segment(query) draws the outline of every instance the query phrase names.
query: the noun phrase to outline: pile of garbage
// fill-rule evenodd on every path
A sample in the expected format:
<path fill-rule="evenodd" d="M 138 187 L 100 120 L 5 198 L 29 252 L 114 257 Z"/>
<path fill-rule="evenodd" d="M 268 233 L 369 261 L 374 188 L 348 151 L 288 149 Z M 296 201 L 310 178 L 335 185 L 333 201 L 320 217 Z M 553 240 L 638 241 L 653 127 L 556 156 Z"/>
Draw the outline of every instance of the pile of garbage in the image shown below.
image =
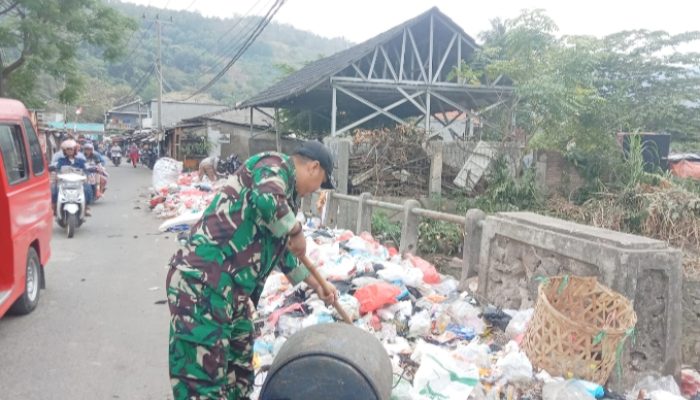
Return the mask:
<path fill-rule="evenodd" d="M 154 164 L 152 193 L 149 203 L 149 207 L 158 218 L 166 219 L 189 214 L 193 214 L 203 211 L 211 202 L 215 195 L 217 190 L 225 184 L 224 179 L 216 182 L 210 182 L 206 176 L 200 182 L 198 172 L 182 173 L 182 163 L 169 158 L 161 158 Z"/>
<path fill-rule="evenodd" d="M 385 247 L 366 232 L 356 236 L 353 232 L 318 228 L 317 221 L 309 221 L 305 230 L 307 241 L 307 254 L 323 276 L 338 288 L 340 295 L 339 301 L 357 326 L 375 335 L 390 356 L 394 375 L 393 400 L 446 399 L 511 399 L 582 400 L 598 398 L 621 399 L 683 399 L 680 389 L 671 378 L 648 378 L 624 396 L 608 392 L 600 385 L 567 377 L 552 377 L 545 371 L 537 371 L 519 346 L 534 310 L 504 310 L 480 303 L 466 292 L 459 292 L 457 279 L 439 273 L 434 266 L 422 258 L 411 255 L 401 256 L 395 248 Z M 254 366 L 256 370 L 256 398 L 270 366 L 281 347 L 290 336 L 305 327 L 342 320 L 333 308 L 327 306 L 303 283 L 293 287 L 283 274 L 275 271 L 268 278 L 255 315 L 257 338 L 254 347 Z M 683 391 L 689 399 L 695 394 Z"/>

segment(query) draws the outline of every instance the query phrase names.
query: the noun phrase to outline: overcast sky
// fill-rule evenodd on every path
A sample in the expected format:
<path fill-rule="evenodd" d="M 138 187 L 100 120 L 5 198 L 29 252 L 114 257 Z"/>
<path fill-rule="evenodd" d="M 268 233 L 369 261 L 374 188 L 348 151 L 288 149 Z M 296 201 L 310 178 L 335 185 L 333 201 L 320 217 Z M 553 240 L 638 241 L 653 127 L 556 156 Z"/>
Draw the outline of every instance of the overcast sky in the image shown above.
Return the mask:
<path fill-rule="evenodd" d="M 624 0 L 492 0 L 480 1 L 458 0 L 287 0 L 274 20 L 327 37 L 344 37 L 354 42 L 361 42 L 425 11 L 435 5 L 463 27 L 472 37 L 489 28 L 489 20 L 496 17 L 507 18 L 516 16 L 521 9 L 545 8 L 548 15 L 554 19 L 562 34 L 590 34 L 598 36 L 629 29 L 665 30 L 674 33 L 700 29 L 700 1 L 694 0 L 634 1 Z M 254 14 L 262 14 L 275 0 L 125 0 L 135 3 L 170 9 L 197 11 L 207 16 L 230 17 L 236 14 L 242 15 L 252 8 Z"/>

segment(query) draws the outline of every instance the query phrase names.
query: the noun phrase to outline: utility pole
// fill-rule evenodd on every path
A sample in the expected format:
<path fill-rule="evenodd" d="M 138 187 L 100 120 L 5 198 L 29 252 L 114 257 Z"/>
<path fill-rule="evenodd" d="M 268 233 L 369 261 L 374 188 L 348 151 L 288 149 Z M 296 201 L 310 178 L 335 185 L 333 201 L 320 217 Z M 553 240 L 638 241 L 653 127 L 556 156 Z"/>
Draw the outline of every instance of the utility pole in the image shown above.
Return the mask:
<path fill-rule="evenodd" d="M 157 126 L 158 132 L 158 139 L 163 132 L 162 114 L 163 92 L 163 81 L 162 58 L 161 44 L 162 40 L 162 23 L 172 23 L 172 16 L 169 22 L 160 20 L 157 14 L 153 22 L 155 23 L 157 32 L 157 53 L 156 66 L 158 74 L 159 89 L 158 96 L 158 103 L 157 114 L 158 122 Z M 158 140 L 157 155 L 160 156 L 160 140 Z"/>
<path fill-rule="evenodd" d="M 158 39 L 157 47 L 157 65 L 159 82 L 158 113 L 158 130 L 156 144 L 156 156 L 160 158 L 160 136 L 162 132 L 162 128 L 163 126 L 162 121 L 163 81 L 162 64 L 161 41 L 161 26 L 160 21 L 157 16 L 155 22 L 157 29 L 157 41 Z"/>
<path fill-rule="evenodd" d="M 141 108 L 142 104 L 142 100 L 140 96 L 138 98 L 138 116 L 139 120 L 138 124 L 139 128 L 139 131 L 142 131 L 143 129 L 142 112 Z"/>

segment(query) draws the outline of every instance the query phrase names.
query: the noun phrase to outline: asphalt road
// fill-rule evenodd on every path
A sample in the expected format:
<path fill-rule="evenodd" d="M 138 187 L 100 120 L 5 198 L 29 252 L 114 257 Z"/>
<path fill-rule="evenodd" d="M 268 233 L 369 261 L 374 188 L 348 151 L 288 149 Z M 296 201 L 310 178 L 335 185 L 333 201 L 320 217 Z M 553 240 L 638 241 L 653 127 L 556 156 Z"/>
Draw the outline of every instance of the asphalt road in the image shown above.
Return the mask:
<path fill-rule="evenodd" d="M 171 399 L 167 370 L 168 304 L 156 304 L 166 299 L 164 287 L 167 261 L 177 246 L 173 234 L 158 234 L 157 229 L 160 221 L 151 216 L 146 204 L 146 195 L 151 175 L 149 170 L 142 166 L 136 169 L 124 164 L 118 168 L 109 167 L 110 179 L 107 193 L 93 208 L 93 216 L 78 229 L 73 239 L 67 239 L 63 230 L 55 225 L 52 242 L 52 257 L 46 269 L 47 288 L 42 291 L 38 308 L 29 315 L 20 317 L 6 316 L 0 320 L 0 400 L 89 399 Z"/>

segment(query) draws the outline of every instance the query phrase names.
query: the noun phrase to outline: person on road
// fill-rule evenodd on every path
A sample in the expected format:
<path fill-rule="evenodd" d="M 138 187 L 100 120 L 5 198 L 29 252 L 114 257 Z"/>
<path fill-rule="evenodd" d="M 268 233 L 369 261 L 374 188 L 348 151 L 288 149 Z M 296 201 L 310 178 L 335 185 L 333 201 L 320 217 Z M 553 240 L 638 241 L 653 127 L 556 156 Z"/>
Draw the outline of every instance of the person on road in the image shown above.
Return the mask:
<path fill-rule="evenodd" d="M 134 143 L 133 142 L 129 148 L 129 156 L 131 161 L 134 168 L 136 168 L 139 158 L 139 150 L 136 144 Z"/>
<path fill-rule="evenodd" d="M 92 204 L 103 194 L 106 189 L 106 172 L 104 168 L 105 165 L 105 161 L 101 154 L 94 150 L 94 145 L 88 141 L 83 147 L 83 152 L 87 165 L 93 164 L 97 171 L 88 175 L 88 182 L 92 188 L 92 198 L 89 199 L 88 204 Z M 98 181 L 99 179 L 100 186 L 97 185 Z"/>
<path fill-rule="evenodd" d="M 337 299 L 335 287 L 327 294 L 298 259 L 306 254 L 306 242 L 301 225 L 295 218 L 299 198 L 323 188 L 332 188 L 331 177 L 334 162 L 329 152 L 320 142 L 308 142 L 291 156 L 273 152 L 262 153 L 249 158 L 214 198 L 201 219 L 192 227 L 187 245 L 172 257 L 166 283 L 171 319 L 169 341 L 169 369 L 174 398 L 178 400 L 191 399 L 248 399 L 255 376 L 252 365 L 254 332 L 249 301 L 256 307 L 269 272 L 277 265 L 294 285 L 304 280 L 329 305 Z"/>
<path fill-rule="evenodd" d="M 207 176 L 210 182 L 216 182 L 217 178 L 216 170 L 219 162 L 219 158 L 215 156 L 211 156 L 206 158 L 205 158 L 200 162 L 198 170 L 199 180 L 202 181 L 203 177 Z"/>
<path fill-rule="evenodd" d="M 87 171 L 85 158 L 77 157 L 76 153 L 77 151 L 78 145 L 76 141 L 72 139 L 68 139 L 61 143 L 62 156 L 58 158 L 57 162 L 55 164 L 56 171 L 60 172 L 63 167 L 70 167 L 82 170 L 85 174 Z M 58 189 L 56 185 L 52 185 L 51 191 L 52 207 L 55 215 L 58 195 Z M 84 183 L 83 186 L 85 194 L 86 203 L 89 204 L 88 201 L 92 196 L 92 188 L 88 183 Z M 86 204 L 85 214 L 90 217 L 90 211 Z"/>

